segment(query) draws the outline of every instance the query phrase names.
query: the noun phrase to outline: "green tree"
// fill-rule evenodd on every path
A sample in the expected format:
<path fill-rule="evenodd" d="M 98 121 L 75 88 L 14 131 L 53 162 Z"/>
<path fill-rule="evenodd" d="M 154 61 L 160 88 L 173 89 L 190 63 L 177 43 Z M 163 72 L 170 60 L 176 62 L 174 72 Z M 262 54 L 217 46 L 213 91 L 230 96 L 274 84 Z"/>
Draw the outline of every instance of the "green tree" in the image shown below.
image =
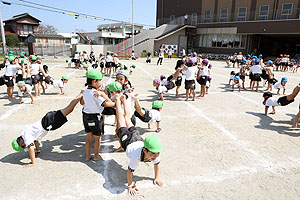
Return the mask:
<path fill-rule="evenodd" d="M 19 40 L 17 36 L 13 34 L 6 34 L 5 37 L 7 46 L 12 47 L 18 46 L 20 41 Z"/>

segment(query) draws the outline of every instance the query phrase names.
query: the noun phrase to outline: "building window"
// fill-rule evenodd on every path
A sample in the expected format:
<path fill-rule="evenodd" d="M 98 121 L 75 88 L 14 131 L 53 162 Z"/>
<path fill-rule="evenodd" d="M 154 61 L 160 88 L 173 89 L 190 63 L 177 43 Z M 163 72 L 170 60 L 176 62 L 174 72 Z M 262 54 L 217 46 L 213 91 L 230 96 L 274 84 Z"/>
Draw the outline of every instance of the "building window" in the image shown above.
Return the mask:
<path fill-rule="evenodd" d="M 175 15 L 171 15 L 170 18 L 170 24 L 175 24 Z"/>
<path fill-rule="evenodd" d="M 284 3 L 282 6 L 281 16 L 280 19 L 291 19 L 293 4 L 294 3 Z"/>
<path fill-rule="evenodd" d="M 24 34 L 32 34 L 33 32 L 33 26 L 29 25 L 23 25 Z"/>
<path fill-rule="evenodd" d="M 259 15 L 258 20 L 268 20 L 269 10 L 269 5 L 261 5 L 259 11 Z"/>
<path fill-rule="evenodd" d="M 197 23 L 197 13 L 192 13 L 192 19 L 191 24 L 195 26 Z"/>
<path fill-rule="evenodd" d="M 211 21 L 211 10 L 205 10 L 204 15 L 204 23 L 210 23 Z"/>
<path fill-rule="evenodd" d="M 227 8 L 223 8 L 221 9 L 220 10 L 220 20 L 218 21 L 223 22 L 227 22 L 228 20 L 228 9 Z"/>
<path fill-rule="evenodd" d="M 209 35 L 199 35 L 197 39 L 197 40 L 199 43 L 199 47 L 216 48 L 229 48 L 244 49 L 246 45 L 246 35 L 237 35 L 223 34 L 219 34 L 211 35 L 213 34 Z"/>
<path fill-rule="evenodd" d="M 238 21 L 246 21 L 247 11 L 247 7 L 240 7 L 238 10 L 237 22 Z"/>

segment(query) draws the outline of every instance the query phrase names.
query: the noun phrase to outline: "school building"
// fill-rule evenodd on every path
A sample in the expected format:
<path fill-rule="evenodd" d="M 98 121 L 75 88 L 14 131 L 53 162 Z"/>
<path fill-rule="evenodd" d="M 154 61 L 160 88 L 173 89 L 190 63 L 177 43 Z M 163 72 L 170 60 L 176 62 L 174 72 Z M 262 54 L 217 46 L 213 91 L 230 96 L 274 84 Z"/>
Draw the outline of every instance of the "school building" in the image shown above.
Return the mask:
<path fill-rule="evenodd" d="M 184 30 L 178 38 L 179 51 L 184 48 L 191 52 L 195 51 L 203 53 L 228 54 L 241 51 L 245 54 L 252 53 L 261 53 L 265 56 L 276 56 L 282 53 L 293 55 L 300 54 L 300 0 L 246 0 L 242 1 L 234 0 L 157 0 L 157 11 L 156 22 L 158 27 L 164 24 L 185 26 Z M 185 40 L 185 44 L 181 43 Z"/>

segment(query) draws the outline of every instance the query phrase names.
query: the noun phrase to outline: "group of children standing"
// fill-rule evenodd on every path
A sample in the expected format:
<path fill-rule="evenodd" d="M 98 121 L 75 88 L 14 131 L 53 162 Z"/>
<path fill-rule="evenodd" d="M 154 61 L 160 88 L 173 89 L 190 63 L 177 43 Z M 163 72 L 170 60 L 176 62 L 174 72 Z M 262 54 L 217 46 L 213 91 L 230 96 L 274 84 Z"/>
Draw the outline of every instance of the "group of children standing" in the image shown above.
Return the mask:
<path fill-rule="evenodd" d="M 160 101 L 154 101 L 151 108 L 144 108 L 140 103 L 138 94 L 134 92 L 132 84 L 129 80 L 129 77 L 132 72 L 127 68 L 126 70 L 121 63 L 116 70 L 115 81 L 109 82 L 107 84 L 103 83 L 104 76 L 99 68 L 89 67 L 86 71 L 86 89 L 82 90 L 79 95 L 74 98 L 67 107 L 60 110 L 49 112 L 38 122 L 30 126 L 22 132 L 21 136 L 12 141 L 13 150 L 20 151 L 28 150 L 31 162 L 25 166 L 31 166 L 35 164 L 35 157 L 40 151 L 40 145 L 39 141 L 50 131 L 60 128 L 63 124 L 67 122 L 67 117 L 74 109 L 79 102 L 83 107 L 82 112 L 83 127 L 87 135 L 85 145 L 85 161 L 88 162 L 91 160 L 95 161 L 102 160 L 100 152 L 101 141 L 101 137 L 104 133 L 104 124 L 105 116 L 110 115 L 115 115 L 116 127 L 116 135 L 121 146 L 114 151 L 118 151 L 125 150 L 127 156 L 130 160 L 127 173 L 128 185 L 128 192 L 133 195 L 137 193 L 137 188 L 133 178 L 133 173 L 137 168 L 139 162 L 153 162 L 155 171 L 154 179 L 154 183 L 162 187 L 163 183 L 160 179 L 159 172 L 160 154 L 162 150 L 160 139 L 155 135 L 150 135 L 143 139 L 135 126 L 137 118 L 148 124 L 148 128 L 151 128 L 151 124 L 155 122 L 156 126 L 155 132 L 160 133 L 161 129 L 160 123 L 161 119 L 160 111 L 163 109 L 163 103 Z M 91 152 L 92 146 L 94 153 Z M 105 65 L 109 65 L 108 61 Z"/>
<path fill-rule="evenodd" d="M 25 52 L 20 53 L 19 56 L 15 56 L 11 50 L 5 58 L 2 65 L 4 66 L 5 70 L 4 74 L 0 78 L 0 85 L 7 85 L 7 91 L 8 99 L 11 100 L 15 97 L 13 95 L 15 82 L 18 87 L 18 96 L 20 100 L 20 103 L 24 103 L 23 97 L 28 95 L 31 99 L 32 105 L 34 102 L 32 94 L 31 94 L 33 89 L 35 97 L 41 96 L 41 87 L 44 93 L 45 93 L 49 83 L 55 88 L 59 88 L 61 93 L 64 94 L 64 86 L 68 81 L 69 79 L 67 75 L 63 75 L 60 80 L 55 80 L 47 74 L 49 70 L 47 65 L 42 65 L 42 56 L 31 55 L 27 57 Z"/>

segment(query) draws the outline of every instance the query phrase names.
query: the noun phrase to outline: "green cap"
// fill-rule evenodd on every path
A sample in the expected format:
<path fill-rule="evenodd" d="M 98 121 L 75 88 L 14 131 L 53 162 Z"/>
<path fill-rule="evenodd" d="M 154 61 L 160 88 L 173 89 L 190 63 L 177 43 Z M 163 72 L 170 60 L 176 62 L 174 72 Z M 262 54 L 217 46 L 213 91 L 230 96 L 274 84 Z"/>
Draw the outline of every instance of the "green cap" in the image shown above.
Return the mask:
<path fill-rule="evenodd" d="M 66 75 L 64 75 L 60 78 L 64 80 L 69 80 L 69 77 Z"/>
<path fill-rule="evenodd" d="M 26 54 L 27 53 L 23 51 L 23 52 L 20 53 L 26 55 Z"/>
<path fill-rule="evenodd" d="M 8 56 L 15 56 L 12 54 L 8 54 Z"/>
<path fill-rule="evenodd" d="M 96 59 L 96 63 L 97 62 L 100 60 Z"/>
<path fill-rule="evenodd" d="M 152 104 L 152 108 L 157 108 L 158 109 L 163 107 L 163 103 L 160 101 L 154 101 Z"/>
<path fill-rule="evenodd" d="M 83 67 L 84 68 L 88 68 L 88 64 L 84 64 Z"/>
<path fill-rule="evenodd" d="M 137 66 L 134 64 L 131 66 L 134 68 Z"/>
<path fill-rule="evenodd" d="M 79 53 L 79 51 L 75 51 L 75 53 Z"/>
<path fill-rule="evenodd" d="M 9 56 L 8 59 L 9 62 L 11 62 L 17 58 L 14 56 Z"/>
<path fill-rule="evenodd" d="M 119 55 L 115 54 L 113 55 L 116 57 Z"/>
<path fill-rule="evenodd" d="M 128 78 L 129 80 L 129 72 L 125 70 L 121 70 L 116 74 L 119 75 L 120 74 L 125 76 L 127 80 Z"/>
<path fill-rule="evenodd" d="M 108 51 L 107 50 L 107 54 L 110 54 L 112 52 Z"/>
<path fill-rule="evenodd" d="M 17 86 L 25 86 L 25 82 L 23 81 L 19 81 L 17 84 Z"/>
<path fill-rule="evenodd" d="M 86 53 L 85 49 L 83 52 L 84 53 Z"/>
<path fill-rule="evenodd" d="M 19 56 L 22 58 L 24 58 L 24 54 L 22 52 Z"/>
<path fill-rule="evenodd" d="M 26 65 L 27 64 L 28 64 L 27 60 L 23 58 L 21 61 L 21 63 Z"/>
<path fill-rule="evenodd" d="M 162 149 L 160 140 L 157 136 L 153 135 L 149 135 L 151 136 L 147 136 L 144 141 L 144 147 L 150 151 L 154 153 L 158 153 L 162 152 Z"/>
<path fill-rule="evenodd" d="M 122 86 L 119 82 L 115 81 L 111 83 L 110 83 L 108 87 L 107 88 L 108 91 L 110 92 L 117 91 L 121 91 L 122 90 Z"/>
<path fill-rule="evenodd" d="M 30 60 L 35 61 L 37 59 L 35 55 L 30 55 L 29 58 Z"/>
<path fill-rule="evenodd" d="M 13 51 L 10 51 L 7 53 L 12 54 L 13 54 Z"/>
<path fill-rule="evenodd" d="M 95 69 L 89 69 L 86 73 L 86 77 L 90 79 L 97 80 L 99 79 L 103 79 L 103 75 L 102 72 L 101 74 L 99 70 Z"/>
<path fill-rule="evenodd" d="M 68 62 L 70 60 L 67 59 L 64 61 Z"/>
<path fill-rule="evenodd" d="M 104 55 L 102 54 L 104 53 L 100 53 L 100 56 Z"/>
<path fill-rule="evenodd" d="M 22 147 L 18 144 L 16 139 L 12 141 L 12 147 L 14 150 L 19 152 L 24 151 L 24 148 Z"/>
<path fill-rule="evenodd" d="M 121 70 L 124 69 L 124 66 L 121 65 L 120 68 Z"/>

